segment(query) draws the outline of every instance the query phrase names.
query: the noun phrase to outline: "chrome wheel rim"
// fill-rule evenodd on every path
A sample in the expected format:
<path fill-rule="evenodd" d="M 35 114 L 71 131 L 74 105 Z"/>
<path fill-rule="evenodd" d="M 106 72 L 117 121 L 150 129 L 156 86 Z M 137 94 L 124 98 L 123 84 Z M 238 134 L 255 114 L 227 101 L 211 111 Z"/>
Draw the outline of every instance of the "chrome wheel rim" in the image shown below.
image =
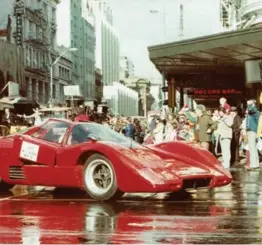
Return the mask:
<path fill-rule="evenodd" d="M 103 195 L 109 191 L 113 184 L 113 179 L 114 177 L 113 170 L 110 164 L 106 161 L 102 159 L 98 159 L 89 163 L 88 167 L 87 167 L 85 172 L 84 179 L 86 186 L 89 190 L 95 194 L 99 195 Z"/>

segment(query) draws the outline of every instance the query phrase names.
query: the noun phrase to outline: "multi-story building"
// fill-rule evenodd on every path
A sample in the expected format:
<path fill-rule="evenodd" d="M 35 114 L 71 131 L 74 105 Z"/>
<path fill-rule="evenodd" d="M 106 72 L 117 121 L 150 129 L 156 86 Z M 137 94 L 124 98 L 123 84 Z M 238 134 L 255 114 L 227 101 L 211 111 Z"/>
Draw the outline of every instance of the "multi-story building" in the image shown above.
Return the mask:
<path fill-rule="evenodd" d="M 132 89 L 128 88 L 120 83 L 116 82 L 114 82 L 110 85 L 104 86 L 104 98 L 107 102 L 107 104 L 109 107 L 109 111 L 115 115 L 132 116 L 137 116 L 138 114 L 138 109 L 139 97 L 138 92 L 137 92 Z"/>
<path fill-rule="evenodd" d="M 126 78 L 134 76 L 134 65 L 132 61 L 127 57 L 125 56 L 121 56 L 120 59 L 120 70 L 119 79 L 122 80 L 126 79 Z"/>
<path fill-rule="evenodd" d="M 105 0 L 90 0 L 89 3 L 91 11 L 94 13 L 95 17 L 96 39 L 96 67 L 101 69 L 103 77 L 103 84 L 108 85 L 115 81 L 119 81 L 119 68 L 120 48 L 119 39 L 117 34 L 113 26 L 113 18 L 112 11 Z"/>
<path fill-rule="evenodd" d="M 57 0 L 26 0 L 24 3 L 25 8 L 24 17 L 24 30 L 23 34 L 24 38 L 23 43 L 24 43 L 23 47 L 25 51 L 25 67 L 26 65 L 25 73 L 26 78 L 27 97 L 32 99 L 42 104 L 46 104 L 50 97 L 50 66 L 58 54 L 55 50 L 56 48 L 56 32 L 57 28 L 56 23 L 56 5 L 60 2 Z M 53 89 L 53 93 L 55 93 L 58 81 L 54 80 Z M 20 34 L 17 32 L 16 36 Z"/>
<path fill-rule="evenodd" d="M 64 93 L 64 86 L 66 86 L 72 84 L 72 58 L 70 53 L 66 53 L 66 48 L 62 46 L 63 47 L 60 46 L 56 48 L 59 53 L 65 53 L 59 60 L 57 64 L 55 65 L 53 73 L 54 73 L 54 79 L 58 81 L 56 87 L 56 88 L 53 92 L 53 98 L 56 98 L 58 102 L 62 103 L 66 101 L 66 99 Z"/>
<path fill-rule="evenodd" d="M 83 96 L 85 100 L 94 100 L 95 88 L 95 32 L 92 14 L 89 10 L 89 8 L 87 0 L 62 0 L 58 6 L 57 14 L 58 34 L 57 43 L 66 47 L 76 48 L 78 50 L 76 52 L 72 52 L 72 81 L 74 85 L 79 85 Z"/>
<path fill-rule="evenodd" d="M 23 50 L 15 45 L 16 44 L 11 44 L 12 19 L 11 15 L 12 9 L 12 3 L 10 2 L 5 5 L 5 2 L 0 2 L 1 21 L 0 24 L 0 51 L 1 55 L 0 64 L 0 96 L 4 96 L 8 95 L 7 89 L 4 89 L 9 81 L 15 82 L 20 85 L 20 91 L 25 90 L 24 85 L 24 65 L 23 58 L 24 60 Z"/>
<path fill-rule="evenodd" d="M 240 4 L 239 17 L 242 23 L 247 27 L 261 26 L 262 24 L 262 1 L 260 0 L 239 0 Z"/>
<path fill-rule="evenodd" d="M 25 90 L 27 91 L 26 96 L 40 103 L 46 103 L 48 98 L 49 88 L 49 65 L 56 54 L 55 52 L 56 34 L 56 6 L 59 0 L 1 0 L 1 5 L 4 5 L 0 9 L 0 15 L 4 17 L 9 15 L 12 29 L 10 37 L 10 42 L 15 44 L 24 51 L 25 77 Z"/>

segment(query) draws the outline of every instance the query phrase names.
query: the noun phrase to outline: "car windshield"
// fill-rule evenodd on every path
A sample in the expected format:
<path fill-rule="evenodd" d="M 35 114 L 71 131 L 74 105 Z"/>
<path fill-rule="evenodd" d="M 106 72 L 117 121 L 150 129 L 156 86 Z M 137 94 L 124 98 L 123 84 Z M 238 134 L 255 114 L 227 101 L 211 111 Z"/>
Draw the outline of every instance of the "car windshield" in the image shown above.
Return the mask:
<path fill-rule="evenodd" d="M 91 138 L 95 138 L 99 141 L 105 141 L 114 142 L 131 148 L 136 148 L 141 147 L 141 145 L 137 143 L 130 138 L 126 137 L 123 135 L 114 131 L 111 129 L 103 125 L 94 123 L 81 123 L 83 124 L 76 125 L 76 127 L 80 127 L 82 132 L 85 132 L 86 136 L 86 141 Z"/>

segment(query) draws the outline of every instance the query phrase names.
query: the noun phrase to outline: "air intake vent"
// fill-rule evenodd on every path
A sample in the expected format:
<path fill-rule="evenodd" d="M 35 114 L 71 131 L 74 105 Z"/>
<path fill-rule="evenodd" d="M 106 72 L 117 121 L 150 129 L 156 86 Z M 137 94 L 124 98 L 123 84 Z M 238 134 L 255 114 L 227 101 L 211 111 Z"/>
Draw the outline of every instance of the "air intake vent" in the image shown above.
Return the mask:
<path fill-rule="evenodd" d="M 23 179 L 25 178 L 23 172 L 22 167 L 16 167 L 18 166 L 14 167 L 15 166 L 11 167 L 10 166 L 9 173 L 10 179 Z"/>

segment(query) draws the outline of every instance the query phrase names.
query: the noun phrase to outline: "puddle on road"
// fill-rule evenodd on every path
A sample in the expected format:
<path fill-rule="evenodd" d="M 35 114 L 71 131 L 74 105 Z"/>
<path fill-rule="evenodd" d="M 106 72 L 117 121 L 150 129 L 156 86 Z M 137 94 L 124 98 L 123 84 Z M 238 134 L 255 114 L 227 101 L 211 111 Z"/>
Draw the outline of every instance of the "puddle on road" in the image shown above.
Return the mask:
<path fill-rule="evenodd" d="M 247 243 L 261 243 L 262 235 L 259 231 L 262 220 L 261 173 L 236 172 L 234 176 L 234 184 L 212 191 L 200 191 L 189 196 L 179 197 L 162 194 L 142 194 L 127 195 L 119 202 L 105 203 L 90 201 L 85 193 L 80 191 L 60 190 L 53 191 L 48 189 L 40 192 L 28 192 L 26 197 L 18 198 L 21 193 L 29 191 L 17 188 L 13 199 L 0 202 L 0 243 L 48 244 L 69 243 L 75 244 L 102 243 L 133 244 L 166 243 L 196 243 L 207 244 L 236 243 L 240 244 Z"/>

